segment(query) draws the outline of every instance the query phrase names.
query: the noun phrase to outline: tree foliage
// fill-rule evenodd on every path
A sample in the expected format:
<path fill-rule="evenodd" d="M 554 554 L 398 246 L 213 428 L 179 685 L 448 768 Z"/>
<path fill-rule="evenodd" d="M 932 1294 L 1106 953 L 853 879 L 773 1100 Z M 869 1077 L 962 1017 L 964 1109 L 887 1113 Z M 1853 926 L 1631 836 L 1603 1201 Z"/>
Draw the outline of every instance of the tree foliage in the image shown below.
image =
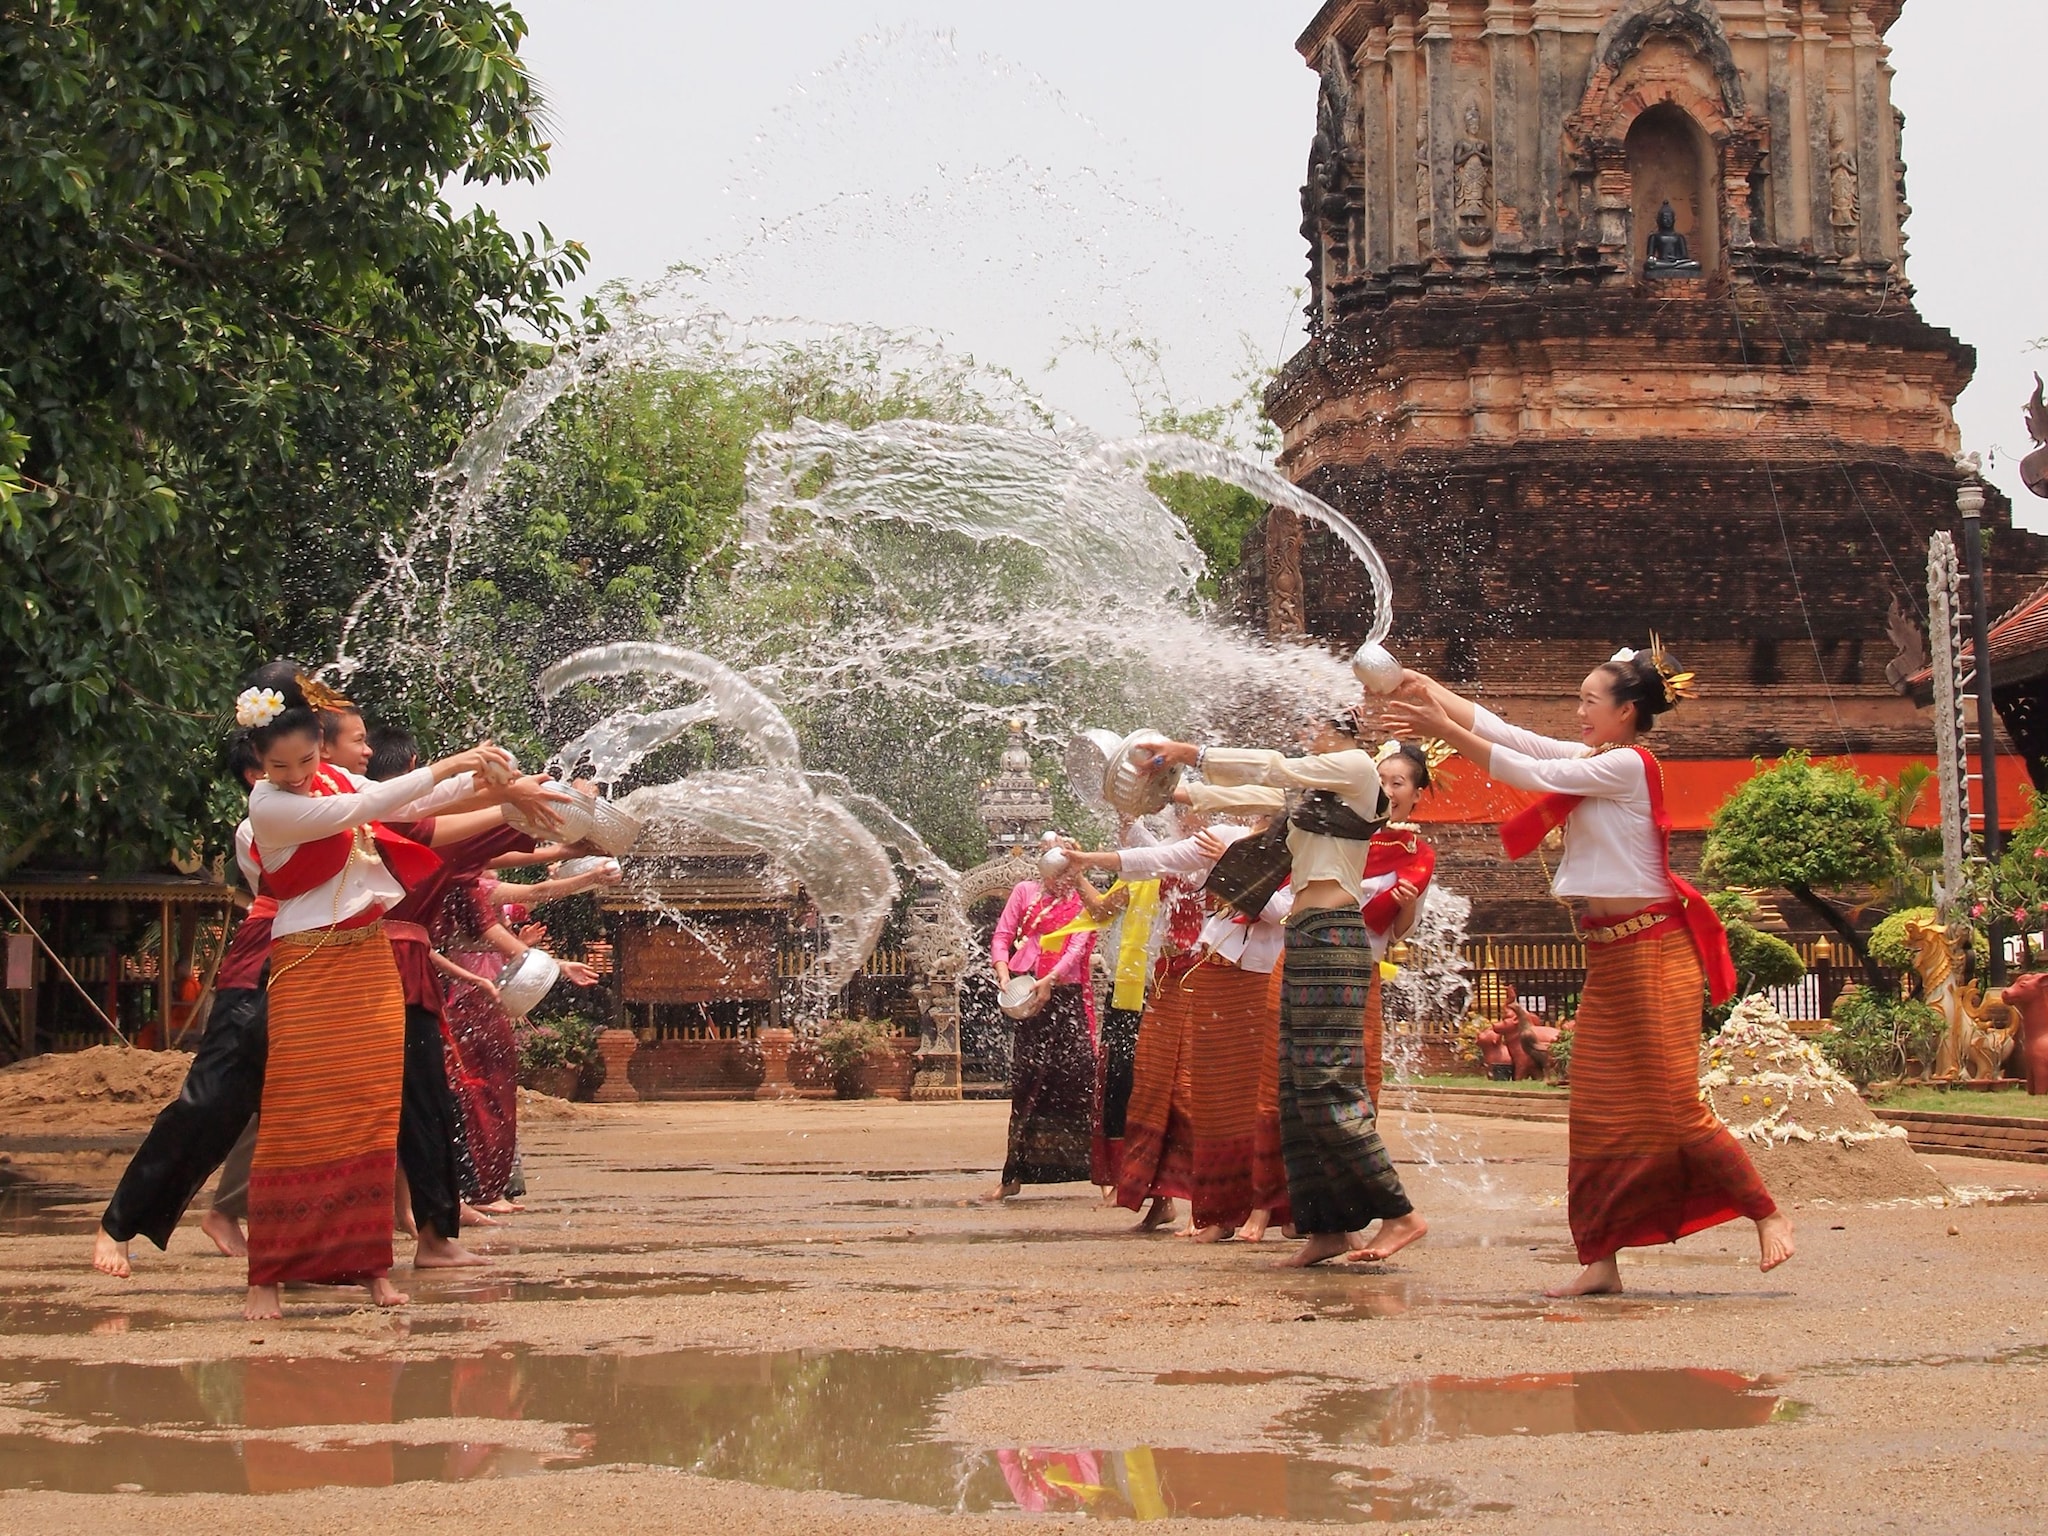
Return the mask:
<path fill-rule="evenodd" d="M 193 0 L 169 8 L 135 0 L 51 0 L 0 7 L 0 205 L 10 237 L 0 249 L 0 720 L 13 752 L 0 792 L 0 869 L 40 848 L 59 857 L 155 858 L 190 841 L 206 819 L 209 770 L 236 674 L 261 655 L 315 647 L 361 582 L 377 536 L 401 526 L 467 421 L 568 318 L 557 295 L 582 262 L 580 249 L 507 233 L 487 211 L 457 215 L 440 194 L 444 183 L 535 179 L 546 169 L 534 88 L 516 54 L 525 26 L 512 8 L 482 0 Z"/>
<path fill-rule="evenodd" d="M 1843 908 L 1851 893 L 1891 881 L 1901 867 L 1895 820 L 1885 794 L 1844 765 L 1814 763 L 1796 752 L 1757 773 L 1733 793 L 1716 813 L 1706 843 L 1703 870 L 1710 879 L 1729 886 L 1785 889 L 1824 920 L 1864 961 L 1872 984 L 1885 989 L 1890 979 L 1870 963 L 1866 941 Z"/>

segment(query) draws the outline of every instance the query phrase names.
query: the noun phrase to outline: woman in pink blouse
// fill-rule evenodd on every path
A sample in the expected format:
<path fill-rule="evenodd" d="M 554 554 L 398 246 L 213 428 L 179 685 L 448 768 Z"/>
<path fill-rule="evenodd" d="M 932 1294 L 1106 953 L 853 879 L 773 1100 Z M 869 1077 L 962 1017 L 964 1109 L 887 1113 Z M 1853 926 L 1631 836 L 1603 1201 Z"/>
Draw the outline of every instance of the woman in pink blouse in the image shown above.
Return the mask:
<path fill-rule="evenodd" d="M 1012 891 L 991 941 L 991 963 L 1000 986 L 1017 976 L 1033 978 L 1033 1013 L 1016 1022 L 1012 1059 L 1012 1103 L 1005 1165 L 995 1199 L 1011 1198 L 1026 1184 L 1085 1182 L 1090 1178 L 1091 1123 L 1095 1060 L 1085 995 L 1096 934 L 1089 932 L 1054 937 L 1084 913 L 1071 874 L 1021 883 Z"/>

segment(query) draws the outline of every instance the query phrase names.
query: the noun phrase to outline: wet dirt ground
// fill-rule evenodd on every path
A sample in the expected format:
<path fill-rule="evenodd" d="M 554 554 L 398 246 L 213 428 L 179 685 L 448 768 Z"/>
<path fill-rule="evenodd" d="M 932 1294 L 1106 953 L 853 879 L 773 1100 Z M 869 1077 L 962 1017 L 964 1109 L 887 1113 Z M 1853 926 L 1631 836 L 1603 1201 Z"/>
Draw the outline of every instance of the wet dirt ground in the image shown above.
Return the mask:
<path fill-rule="evenodd" d="M 139 1242 L 132 1280 L 98 1277 L 84 1263 L 98 1206 L 124 1159 L 107 1146 L 29 1147 L 1 1133 L 0 1312 L 0 1532 L 103 1534 L 109 1527 L 244 1532 L 679 1530 L 833 1533 L 1002 1529 L 1077 1516 L 1179 1520 L 1190 1530 L 1354 1524 L 1455 1532 L 2014 1531 L 2039 1529 L 2048 1455 L 2048 1168 L 1935 1158 L 1955 1202 L 1795 1208 L 1801 1253 L 1787 1270 L 1760 1277 L 1748 1228 L 1725 1227 L 1626 1264 L 1627 1296 L 1558 1304 L 1539 1293 L 1571 1272 L 1564 1208 L 1564 1126 L 1392 1114 L 1386 1129 L 1432 1237 L 1384 1267 L 1274 1272 L 1285 1244 L 1210 1246 L 1128 1232 L 1132 1218 L 1076 1185 L 982 1206 L 1002 1152 L 1005 1106 L 865 1103 L 623 1105 L 525 1128 L 530 1209 L 477 1239 L 490 1270 L 396 1275 L 412 1304 L 378 1313 L 347 1292 L 293 1291 L 283 1324 L 239 1320 L 240 1265 L 217 1257 L 189 1221 L 166 1256 Z"/>

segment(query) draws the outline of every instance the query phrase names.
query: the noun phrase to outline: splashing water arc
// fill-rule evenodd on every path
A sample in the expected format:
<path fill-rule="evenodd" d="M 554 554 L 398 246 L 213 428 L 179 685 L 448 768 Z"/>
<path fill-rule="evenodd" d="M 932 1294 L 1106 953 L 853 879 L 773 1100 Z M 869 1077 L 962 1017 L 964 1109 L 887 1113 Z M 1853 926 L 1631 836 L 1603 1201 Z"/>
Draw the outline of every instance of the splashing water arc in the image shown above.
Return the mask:
<path fill-rule="evenodd" d="M 638 788 L 619 803 L 659 838 L 663 826 L 680 824 L 761 849 L 798 880 L 818 909 L 824 934 L 823 952 L 806 983 L 819 1001 L 846 986 L 872 954 L 899 890 L 888 852 L 857 815 L 833 795 L 817 791 L 802 771 L 796 733 L 775 703 L 735 671 L 703 653 L 656 643 L 622 643 L 580 651 L 552 665 L 538 681 L 547 699 L 578 683 L 608 677 L 648 675 L 682 681 L 702 690 L 705 697 L 688 705 L 645 714 L 620 710 L 560 750 L 556 757 L 571 765 L 587 754 L 598 778 L 614 782 L 654 750 L 699 724 L 711 723 L 732 733 L 764 762 L 760 769 L 693 774 L 676 783 Z M 919 856 L 945 868 L 905 826 L 906 858 Z"/>

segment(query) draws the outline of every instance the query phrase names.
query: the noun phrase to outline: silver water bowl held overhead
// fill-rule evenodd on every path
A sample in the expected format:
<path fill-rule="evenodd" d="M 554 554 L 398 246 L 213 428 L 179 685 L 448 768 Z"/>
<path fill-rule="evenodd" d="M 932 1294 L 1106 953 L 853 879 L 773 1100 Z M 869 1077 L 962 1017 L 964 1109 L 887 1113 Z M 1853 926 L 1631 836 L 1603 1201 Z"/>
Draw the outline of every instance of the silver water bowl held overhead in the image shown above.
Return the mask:
<path fill-rule="evenodd" d="M 1145 761 L 1157 748 L 1170 744 L 1170 738 L 1153 731 L 1141 730 L 1122 740 L 1111 755 L 1103 787 L 1103 797 L 1117 812 L 1137 818 L 1161 811 L 1171 802 L 1172 793 L 1181 781 L 1183 770 L 1179 764 L 1152 765 Z"/>
<path fill-rule="evenodd" d="M 515 1019 L 523 1017 L 545 997 L 560 977 L 560 966 L 553 956 L 537 948 L 530 948 L 504 968 L 498 979 L 499 1003 L 504 1012 Z"/>
<path fill-rule="evenodd" d="M 1063 755 L 1063 769 L 1069 787 L 1078 799 L 1093 809 L 1104 810 L 1109 808 L 1104 796 L 1104 787 L 1111 762 L 1121 741 L 1114 732 L 1102 729 L 1086 729 L 1075 734 L 1069 741 Z"/>
<path fill-rule="evenodd" d="M 1064 848 L 1057 846 L 1047 847 L 1040 855 L 1037 862 L 1040 873 L 1045 879 L 1057 879 L 1069 872 L 1072 867 L 1070 856 Z"/>
<path fill-rule="evenodd" d="M 1368 641 L 1357 648 L 1351 664 L 1354 675 L 1368 693 L 1381 696 L 1390 695 L 1400 687 L 1405 671 L 1401 662 L 1384 647 L 1375 642 Z"/>

